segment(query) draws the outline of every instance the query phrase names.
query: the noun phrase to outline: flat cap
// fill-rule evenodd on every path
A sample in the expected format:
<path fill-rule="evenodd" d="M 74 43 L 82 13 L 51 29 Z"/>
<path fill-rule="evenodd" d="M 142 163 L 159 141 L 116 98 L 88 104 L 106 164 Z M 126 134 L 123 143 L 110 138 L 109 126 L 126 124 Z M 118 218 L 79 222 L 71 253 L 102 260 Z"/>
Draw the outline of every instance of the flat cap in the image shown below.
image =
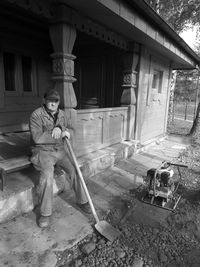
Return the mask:
<path fill-rule="evenodd" d="M 44 97 L 45 99 L 50 100 L 58 100 L 59 101 L 60 100 L 60 96 L 58 92 L 56 90 L 52 89 L 50 90 L 46 92 L 45 91 Z"/>

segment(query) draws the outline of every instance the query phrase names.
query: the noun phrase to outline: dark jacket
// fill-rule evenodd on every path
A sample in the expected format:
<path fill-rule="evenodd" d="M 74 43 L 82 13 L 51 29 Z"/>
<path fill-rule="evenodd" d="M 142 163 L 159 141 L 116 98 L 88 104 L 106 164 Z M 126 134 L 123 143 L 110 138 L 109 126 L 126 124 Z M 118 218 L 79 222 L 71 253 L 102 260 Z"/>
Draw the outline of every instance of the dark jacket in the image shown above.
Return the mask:
<path fill-rule="evenodd" d="M 57 118 L 55 122 L 53 118 L 48 112 L 47 112 L 44 106 L 35 110 L 31 115 L 29 123 L 29 126 L 31 134 L 31 142 L 32 150 L 36 152 L 38 150 L 53 151 L 56 149 L 63 149 L 63 142 L 62 138 L 58 139 L 54 139 L 51 135 L 52 134 L 52 130 L 56 127 L 60 127 L 62 131 L 66 130 L 70 132 L 70 133 L 72 137 L 74 129 L 71 122 L 66 116 L 64 112 L 60 109 L 58 111 Z"/>

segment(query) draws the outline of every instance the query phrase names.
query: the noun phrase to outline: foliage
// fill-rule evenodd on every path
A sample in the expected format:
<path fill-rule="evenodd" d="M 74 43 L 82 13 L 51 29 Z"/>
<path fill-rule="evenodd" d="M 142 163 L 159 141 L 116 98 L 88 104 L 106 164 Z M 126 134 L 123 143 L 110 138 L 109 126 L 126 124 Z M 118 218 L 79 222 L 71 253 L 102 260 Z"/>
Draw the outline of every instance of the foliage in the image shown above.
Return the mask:
<path fill-rule="evenodd" d="M 197 32 L 196 37 L 196 41 L 194 46 L 194 50 L 196 53 L 196 54 L 200 56 L 200 28 L 199 26 Z"/>
<path fill-rule="evenodd" d="M 198 90 L 197 90 L 199 86 L 198 81 L 198 71 L 194 70 L 178 70 L 177 73 L 175 89 L 174 94 L 175 100 L 182 101 L 196 101 L 197 94 Z"/>
<path fill-rule="evenodd" d="M 145 1 L 148 3 L 155 9 L 159 12 L 160 16 L 164 18 L 173 29 L 178 33 L 190 26 L 187 25 L 198 25 L 200 28 L 200 1 L 198 0 L 147 0 Z"/>

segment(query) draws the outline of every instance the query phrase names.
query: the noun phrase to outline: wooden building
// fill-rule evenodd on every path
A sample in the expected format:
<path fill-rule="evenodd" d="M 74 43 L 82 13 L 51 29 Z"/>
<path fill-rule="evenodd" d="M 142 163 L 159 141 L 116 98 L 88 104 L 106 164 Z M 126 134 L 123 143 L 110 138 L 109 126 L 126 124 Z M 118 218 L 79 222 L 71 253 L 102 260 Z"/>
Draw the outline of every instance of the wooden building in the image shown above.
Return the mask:
<path fill-rule="evenodd" d="M 36 108 L 42 104 L 42 97 L 47 88 L 53 86 L 59 91 L 62 97 L 61 107 L 68 112 L 76 125 L 76 137 L 75 148 L 78 156 L 127 140 L 138 140 L 142 143 L 165 135 L 166 130 L 170 85 L 172 69 L 193 69 L 199 64 L 200 59 L 194 52 L 172 29 L 161 17 L 142 0 L 16 0 L 1 0 L 0 6 L 0 131 L 3 136 L 7 133 L 27 131 L 30 113 Z M 1 160 L 6 160 L 6 155 L 1 152 Z M 6 140 L 2 137 L 1 144 Z"/>

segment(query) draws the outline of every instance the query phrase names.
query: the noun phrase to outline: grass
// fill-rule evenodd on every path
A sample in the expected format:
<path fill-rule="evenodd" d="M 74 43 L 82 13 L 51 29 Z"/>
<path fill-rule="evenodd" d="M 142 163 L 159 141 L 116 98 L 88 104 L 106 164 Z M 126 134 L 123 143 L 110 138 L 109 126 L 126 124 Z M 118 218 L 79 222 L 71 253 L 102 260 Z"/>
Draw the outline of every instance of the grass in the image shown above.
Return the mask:
<path fill-rule="evenodd" d="M 184 180 L 186 188 L 197 187 L 199 191 L 200 187 L 200 143 L 198 139 L 193 137 L 192 139 L 191 137 L 191 143 L 189 147 L 184 151 L 180 154 L 179 159 L 180 162 L 188 166 L 188 168 L 185 172 L 186 174 Z M 177 120 L 175 119 L 174 121 L 169 123 L 167 128 L 167 132 L 168 134 L 172 134 L 184 136 L 188 135 L 192 126 L 193 122 L 191 122 L 183 120 Z"/>
<path fill-rule="evenodd" d="M 169 134 L 184 135 L 184 136 L 189 134 L 190 130 L 192 126 L 193 122 L 191 122 L 183 120 L 174 119 L 174 121 L 169 123 L 168 124 L 167 129 L 167 133 Z"/>
<path fill-rule="evenodd" d="M 182 114 L 184 115 L 186 111 L 187 115 L 192 116 L 194 115 L 194 111 L 196 107 L 194 102 L 192 102 L 188 103 L 188 104 L 186 108 L 186 103 L 184 102 L 179 102 L 175 101 L 174 104 L 174 113 L 177 114 Z"/>

